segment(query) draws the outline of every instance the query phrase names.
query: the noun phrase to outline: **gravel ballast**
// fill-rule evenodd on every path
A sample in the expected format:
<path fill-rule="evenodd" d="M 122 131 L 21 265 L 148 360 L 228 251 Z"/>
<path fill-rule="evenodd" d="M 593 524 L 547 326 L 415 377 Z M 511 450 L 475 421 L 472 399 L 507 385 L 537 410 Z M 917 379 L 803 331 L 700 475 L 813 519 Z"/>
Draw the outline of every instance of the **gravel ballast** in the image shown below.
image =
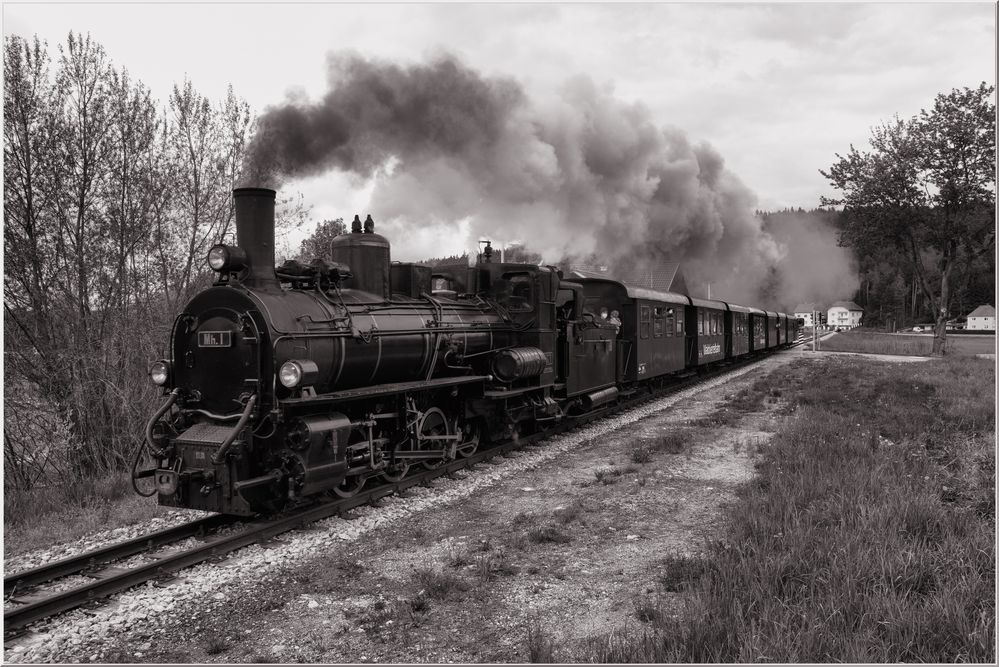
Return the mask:
<path fill-rule="evenodd" d="M 461 473 L 461 479 L 437 478 L 432 488 L 414 487 L 403 497 L 392 496 L 381 500 L 378 506 L 357 508 L 350 520 L 335 517 L 286 534 L 269 545 L 246 547 L 220 563 L 204 563 L 181 572 L 179 579 L 162 588 L 150 584 L 128 591 L 93 609 L 78 609 L 37 624 L 28 634 L 5 643 L 4 660 L 10 662 L 93 662 L 105 658 L 108 645 L 129 646 L 130 658 L 142 662 L 158 642 L 180 618 L 195 624 L 212 608 L 238 602 L 242 587 L 276 572 L 294 568 L 297 564 L 323 556 L 383 528 L 399 525 L 447 508 L 461 507 L 461 501 L 509 479 L 516 479 L 566 453 L 681 403 L 762 368 L 774 368 L 799 355 L 776 355 L 756 365 L 741 368 L 683 391 L 546 441 L 542 446 L 529 448 L 512 456 L 494 459 L 498 465 L 482 465 Z M 192 520 L 200 515 L 184 513 L 144 525 L 111 531 L 68 545 L 17 557 L 6 564 L 8 570 L 22 569 L 142 533 L 167 527 L 169 521 Z M 304 611 L 315 610 L 330 600 L 311 598 L 301 600 Z M 362 656 L 345 656 L 344 660 L 355 660 Z M 640 541 L 637 534 L 625 543 Z"/>

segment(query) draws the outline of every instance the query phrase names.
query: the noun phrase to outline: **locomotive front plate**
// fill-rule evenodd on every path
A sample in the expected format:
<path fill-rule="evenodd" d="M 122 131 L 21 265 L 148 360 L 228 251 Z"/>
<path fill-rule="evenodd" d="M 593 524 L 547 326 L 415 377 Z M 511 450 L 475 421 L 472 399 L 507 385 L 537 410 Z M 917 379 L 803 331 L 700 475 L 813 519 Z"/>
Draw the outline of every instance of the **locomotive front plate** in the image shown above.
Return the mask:
<path fill-rule="evenodd" d="M 198 346 L 202 348 L 209 347 L 231 347 L 231 331 L 200 331 L 198 334 Z"/>

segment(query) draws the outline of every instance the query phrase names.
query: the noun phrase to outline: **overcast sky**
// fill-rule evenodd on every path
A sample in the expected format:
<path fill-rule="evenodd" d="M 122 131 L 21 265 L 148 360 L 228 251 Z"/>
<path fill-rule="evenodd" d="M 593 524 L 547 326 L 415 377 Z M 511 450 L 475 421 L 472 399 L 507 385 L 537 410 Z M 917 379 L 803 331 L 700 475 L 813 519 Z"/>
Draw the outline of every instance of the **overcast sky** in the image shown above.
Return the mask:
<path fill-rule="evenodd" d="M 112 60 L 145 83 L 164 104 L 172 85 L 188 75 L 202 93 L 218 99 L 229 83 L 257 111 L 282 101 L 290 90 L 318 98 L 325 90 L 326 53 L 342 49 L 402 64 L 425 62 L 442 51 L 453 54 L 485 76 L 510 76 L 534 96 L 542 97 L 575 75 L 586 75 L 624 101 L 643 103 L 660 125 L 681 128 L 694 141 L 707 141 L 721 154 L 727 167 L 756 193 L 759 208 L 815 207 L 821 194 L 832 194 L 817 170 L 828 167 L 851 143 L 865 145 L 871 126 L 897 113 L 905 118 L 930 105 L 936 93 L 996 80 L 996 7 L 992 2 L 948 3 L 721 4 L 362 4 L 4 4 L 4 33 L 43 37 L 54 48 L 72 30 L 89 33 L 105 47 Z M 371 186 L 334 175 L 293 184 L 314 207 L 315 218 L 350 216 L 365 209 Z M 393 257 L 416 260 L 426 248 L 396 249 Z M 440 250 L 441 239 L 426 238 L 423 242 Z M 461 239 L 447 240 L 457 250 Z"/>

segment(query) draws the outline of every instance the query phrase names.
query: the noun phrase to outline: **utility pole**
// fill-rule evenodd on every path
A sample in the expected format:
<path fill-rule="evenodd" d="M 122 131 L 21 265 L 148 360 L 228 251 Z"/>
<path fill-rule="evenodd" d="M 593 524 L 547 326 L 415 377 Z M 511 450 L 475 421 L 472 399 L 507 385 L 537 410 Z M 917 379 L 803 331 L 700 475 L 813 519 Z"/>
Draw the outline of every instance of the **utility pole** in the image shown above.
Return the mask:
<path fill-rule="evenodd" d="M 817 309 L 812 311 L 813 329 L 813 333 L 812 350 L 813 352 L 817 351 L 817 341 L 818 317 L 818 313 Z"/>

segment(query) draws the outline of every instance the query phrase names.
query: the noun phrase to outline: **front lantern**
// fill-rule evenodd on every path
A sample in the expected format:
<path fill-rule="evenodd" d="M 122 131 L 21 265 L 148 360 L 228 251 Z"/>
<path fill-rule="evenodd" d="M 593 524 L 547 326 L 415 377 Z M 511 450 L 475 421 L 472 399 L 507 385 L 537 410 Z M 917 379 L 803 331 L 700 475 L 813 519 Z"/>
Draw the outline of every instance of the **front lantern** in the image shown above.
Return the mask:
<path fill-rule="evenodd" d="M 209 266 L 215 271 L 220 272 L 233 272 L 245 268 L 247 262 L 245 252 L 237 246 L 229 246 L 222 244 L 217 244 L 209 250 L 207 259 Z"/>
<path fill-rule="evenodd" d="M 165 360 L 160 360 L 153 363 L 149 370 L 149 375 L 152 382 L 158 386 L 165 386 L 168 382 L 170 378 L 170 362 Z"/>
<path fill-rule="evenodd" d="M 290 389 L 302 386 L 308 386 L 314 384 L 318 378 L 318 367 L 316 363 L 310 360 L 291 360 L 284 363 L 279 370 L 279 380 L 283 386 Z"/>

